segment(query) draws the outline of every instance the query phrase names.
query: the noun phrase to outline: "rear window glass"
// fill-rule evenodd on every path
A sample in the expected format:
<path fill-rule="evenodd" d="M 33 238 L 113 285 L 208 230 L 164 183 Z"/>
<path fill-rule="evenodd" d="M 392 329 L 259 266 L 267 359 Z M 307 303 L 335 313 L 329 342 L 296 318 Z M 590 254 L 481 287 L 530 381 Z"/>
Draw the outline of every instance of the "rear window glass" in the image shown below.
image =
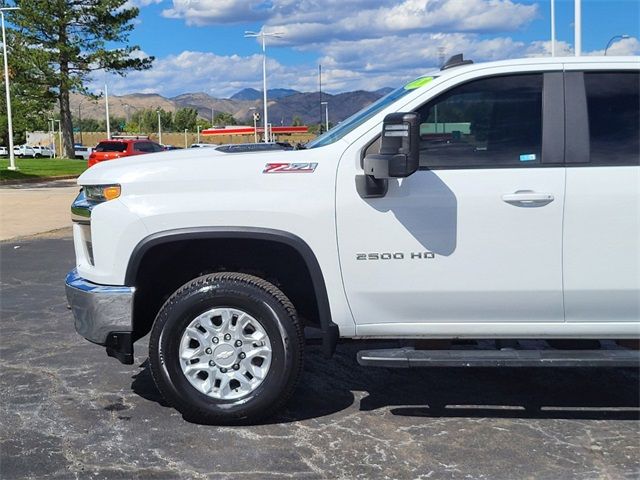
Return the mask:
<path fill-rule="evenodd" d="M 121 142 L 100 142 L 95 149 L 96 152 L 125 152 L 128 144 Z"/>
<path fill-rule="evenodd" d="M 640 75 L 636 72 L 587 72 L 584 77 L 586 90 L 589 121 L 591 163 L 595 165 L 638 165 L 640 161 Z"/>

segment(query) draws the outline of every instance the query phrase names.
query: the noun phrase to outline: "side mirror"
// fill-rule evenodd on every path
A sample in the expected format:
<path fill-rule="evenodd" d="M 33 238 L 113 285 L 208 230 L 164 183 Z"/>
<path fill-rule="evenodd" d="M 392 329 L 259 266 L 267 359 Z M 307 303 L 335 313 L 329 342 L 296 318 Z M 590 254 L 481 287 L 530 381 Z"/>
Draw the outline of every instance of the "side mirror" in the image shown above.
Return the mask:
<path fill-rule="evenodd" d="M 419 115 L 415 113 L 400 113 L 388 114 L 384 119 L 381 140 L 380 153 L 367 155 L 364 160 L 364 173 L 376 179 L 399 178 L 407 177 L 417 171 L 419 164 L 419 158 L 420 124 Z"/>

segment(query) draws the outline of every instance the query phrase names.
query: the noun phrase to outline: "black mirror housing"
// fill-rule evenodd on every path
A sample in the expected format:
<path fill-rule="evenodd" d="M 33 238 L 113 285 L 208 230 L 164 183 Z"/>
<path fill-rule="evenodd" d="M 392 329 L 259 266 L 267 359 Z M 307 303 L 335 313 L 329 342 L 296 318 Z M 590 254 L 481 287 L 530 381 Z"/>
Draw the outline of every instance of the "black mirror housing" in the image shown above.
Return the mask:
<path fill-rule="evenodd" d="M 408 177 L 416 171 L 419 165 L 419 145 L 420 137 L 419 133 L 420 123 L 419 115 L 412 112 L 391 113 L 385 117 L 383 124 L 380 153 L 367 155 L 364 160 L 364 173 L 377 179 Z"/>

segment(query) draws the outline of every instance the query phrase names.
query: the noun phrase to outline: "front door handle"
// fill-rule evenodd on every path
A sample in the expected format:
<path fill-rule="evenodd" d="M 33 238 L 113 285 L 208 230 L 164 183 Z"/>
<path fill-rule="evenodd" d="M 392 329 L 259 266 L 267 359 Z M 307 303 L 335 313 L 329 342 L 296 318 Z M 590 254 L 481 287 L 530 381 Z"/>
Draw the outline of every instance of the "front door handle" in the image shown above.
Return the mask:
<path fill-rule="evenodd" d="M 515 206 L 524 207 L 537 207 L 544 206 L 550 203 L 554 200 L 554 195 L 547 193 L 539 193 L 527 190 L 525 191 L 517 191 L 513 193 L 502 195 L 502 200 L 505 202 Z"/>

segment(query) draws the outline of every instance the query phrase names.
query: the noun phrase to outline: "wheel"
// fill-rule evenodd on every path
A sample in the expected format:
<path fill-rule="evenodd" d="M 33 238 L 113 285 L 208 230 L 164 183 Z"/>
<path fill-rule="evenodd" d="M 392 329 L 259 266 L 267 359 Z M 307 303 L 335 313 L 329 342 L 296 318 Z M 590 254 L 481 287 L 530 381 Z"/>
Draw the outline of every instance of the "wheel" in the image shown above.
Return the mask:
<path fill-rule="evenodd" d="M 295 309 L 286 296 L 271 283 L 251 275 L 225 272 L 202 276 L 185 284 L 168 299 L 156 317 L 150 337 L 149 356 L 153 378 L 164 398 L 188 420 L 210 424 L 235 424 L 252 423 L 271 414 L 285 403 L 293 392 L 302 370 L 304 337 Z"/>

